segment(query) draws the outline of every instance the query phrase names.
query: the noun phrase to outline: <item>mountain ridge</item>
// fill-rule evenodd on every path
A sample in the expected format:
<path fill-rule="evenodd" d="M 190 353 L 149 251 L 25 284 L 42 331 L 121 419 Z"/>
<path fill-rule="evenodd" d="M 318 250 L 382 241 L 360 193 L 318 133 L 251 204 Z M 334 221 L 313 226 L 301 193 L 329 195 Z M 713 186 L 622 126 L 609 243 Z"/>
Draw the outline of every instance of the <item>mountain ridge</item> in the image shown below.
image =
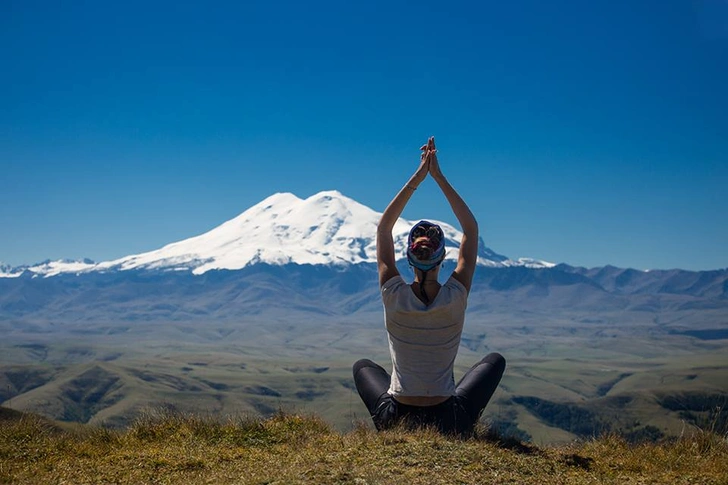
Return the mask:
<path fill-rule="evenodd" d="M 344 265 L 376 262 L 376 226 L 382 214 L 334 190 L 317 193 L 305 199 L 286 192 L 273 194 L 247 209 L 237 216 L 202 234 L 168 244 L 158 249 L 103 262 L 58 260 L 14 268 L 6 265 L 0 268 L 0 277 L 16 277 L 26 272 L 41 276 L 54 276 L 59 274 L 138 269 L 181 271 L 189 271 L 199 275 L 211 270 L 238 270 L 253 264 L 263 263 L 281 265 L 292 263 L 301 264 Z M 510 259 L 488 248 L 480 237 L 479 242 L 478 265 L 495 267 L 524 266 L 538 268 L 551 267 L 552 263 L 529 258 Z M 456 261 L 462 232 L 446 222 L 432 221 L 441 225 L 446 237 L 447 261 Z M 404 260 L 407 235 L 416 221 L 399 218 L 393 230 L 396 254 Z"/>
<path fill-rule="evenodd" d="M 335 266 L 261 263 L 237 270 L 212 270 L 198 276 L 190 272 L 138 269 L 120 272 L 95 272 L 56 275 L 52 278 L 39 278 L 27 273 L 16 278 L 0 278 L 0 317 L 8 321 L 60 322 L 103 321 L 205 321 L 211 319 L 228 321 L 255 316 L 274 318 L 299 315 L 302 319 L 317 315 L 345 317 L 360 314 L 377 321 L 381 312 L 376 263 Z M 495 311 L 519 313 L 528 311 L 557 314 L 578 309 L 595 314 L 606 311 L 648 313 L 674 311 L 728 310 L 728 269 L 704 273 L 681 270 L 642 272 L 627 269 L 605 275 L 597 271 L 560 265 L 552 268 L 504 267 L 481 267 L 475 273 L 468 312 L 473 315 Z M 411 271 L 403 261 L 397 266 L 406 279 Z M 443 279 L 450 273 L 446 266 Z"/>

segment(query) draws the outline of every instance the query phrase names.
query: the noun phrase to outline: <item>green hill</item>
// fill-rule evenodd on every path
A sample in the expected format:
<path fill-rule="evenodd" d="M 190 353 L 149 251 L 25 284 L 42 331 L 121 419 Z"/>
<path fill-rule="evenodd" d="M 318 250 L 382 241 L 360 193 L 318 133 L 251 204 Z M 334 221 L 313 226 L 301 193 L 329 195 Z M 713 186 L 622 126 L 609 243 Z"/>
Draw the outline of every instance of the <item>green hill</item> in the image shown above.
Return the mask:
<path fill-rule="evenodd" d="M 61 429 L 47 419 L 3 410 L 0 414 L 0 483 L 233 483 L 256 484 L 289 483 L 422 484 L 445 483 L 605 483 L 728 484 L 728 444 L 726 436 L 698 429 L 680 438 L 656 443 L 630 444 L 623 439 L 609 436 L 566 446 L 537 447 L 512 440 L 503 440 L 483 430 L 471 439 L 448 438 L 427 430 L 412 431 L 400 430 L 377 433 L 364 426 L 343 434 L 333 430 L 319 418 L 280 414 L 266 420 L 234 416 L 224 421 L 191 415 L 169 414 L 147 415 L 123 431 L 91 426 Z"/>

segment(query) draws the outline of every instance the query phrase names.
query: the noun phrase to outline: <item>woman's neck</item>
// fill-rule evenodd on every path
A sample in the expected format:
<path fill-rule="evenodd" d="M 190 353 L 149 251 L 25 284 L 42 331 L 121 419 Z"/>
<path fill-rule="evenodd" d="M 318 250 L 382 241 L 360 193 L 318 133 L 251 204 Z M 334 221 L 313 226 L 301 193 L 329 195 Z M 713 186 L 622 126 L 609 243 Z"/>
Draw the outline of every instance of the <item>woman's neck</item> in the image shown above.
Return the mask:
<path fill-rule="evenodd" d="M 425 273 L 417 269 L 414 274 L 414 282 L 420 284 L 424 283 L 426 285 L 438 282 L 439 272 L 439 266 Z"/>

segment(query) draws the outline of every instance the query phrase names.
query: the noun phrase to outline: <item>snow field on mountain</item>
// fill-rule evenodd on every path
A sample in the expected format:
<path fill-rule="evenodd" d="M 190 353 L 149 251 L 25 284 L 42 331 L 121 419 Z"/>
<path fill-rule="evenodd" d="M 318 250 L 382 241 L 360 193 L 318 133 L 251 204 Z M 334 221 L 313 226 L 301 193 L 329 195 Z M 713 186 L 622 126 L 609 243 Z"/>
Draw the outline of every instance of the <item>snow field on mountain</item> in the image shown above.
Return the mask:
<path fill-rule="evenodd" d="M 303 200 L 292 193 L 276 193 L 251 207 L 236 217 L 203 234 L 167 245 L 159 249 L 106 262 L 96 263 L 60 260 L 22 268 L 4 268 L 0 273 L 0 277 L 13 277 L 29 271 L 37 275 L 52 276 L 56 274 L 139 269 L 192 271 L 195 275 L 218 269 L 237 270 L 253 264 L 262 263 L 277 265 L 291 264 L 332 265 L 344 265 L 376 262 L 376 230 L 381 214 L 336 191 L 322 191 Z M 481 240 L 478 264 L 488 266 L 514 266 L 547 267 L 552 264 L 526 258 L 510 260 L 493 252 L 485 246 Z M 446 236 L 446 260 L 456 262 L 462 233 L 451 225 L 440 221 L 432 221 L 440 224 Z M 404 259 L 407 236 L 412 225 L 418 222 L 399 218 L 393 230 L 397 259 Z"/>

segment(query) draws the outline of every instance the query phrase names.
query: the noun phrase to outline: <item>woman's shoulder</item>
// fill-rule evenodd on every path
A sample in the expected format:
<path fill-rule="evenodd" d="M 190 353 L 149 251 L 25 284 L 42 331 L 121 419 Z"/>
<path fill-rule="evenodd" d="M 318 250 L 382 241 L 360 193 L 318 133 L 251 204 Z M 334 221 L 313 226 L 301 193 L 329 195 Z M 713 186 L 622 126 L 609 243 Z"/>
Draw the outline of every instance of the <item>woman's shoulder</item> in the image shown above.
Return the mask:
<path fill-rule="evenodd" d="M 462 291 L 467 293 L 467 290 L 465 286 L 456 278 L 454 274 L 452 274 L 445 283 L 444 286 L 458 291 Z"/>
<path fill-rule="evenodd" d="M 402 275 L 396 275 L 389 279 L 381 286 L 381 290 L 383 291 L 393 290 L 403 285 L 407 284 L 401 276 Z"/>
<path fill-rule="evenodd" d="M 450 295 L 449 299 L 452 301 L 461 301 L 466 304 L 468 296 L 468 291 L 466 287 L 452 274 L 443 286 Z"/>

